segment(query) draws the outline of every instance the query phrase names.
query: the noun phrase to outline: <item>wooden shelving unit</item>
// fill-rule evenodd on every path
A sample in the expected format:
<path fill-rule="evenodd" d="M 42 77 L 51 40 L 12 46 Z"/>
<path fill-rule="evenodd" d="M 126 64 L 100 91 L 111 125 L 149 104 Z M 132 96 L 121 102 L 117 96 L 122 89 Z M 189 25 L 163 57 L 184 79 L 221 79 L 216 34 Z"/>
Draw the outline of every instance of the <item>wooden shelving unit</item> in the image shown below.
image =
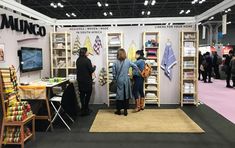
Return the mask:
<path fill-rule="evenodd" d="M 23 111 L 24 112 L 23 108 L 24 107 L 18 105 L 21 103 L 19 99 L 18 98 L 18 92 L 17 79 L 15 73 L 15 69 L 12 67 L 8 68 L 0 68 L 0 89 L 1 107 L 3 111 L 3 119 L 1 127 L 0 142 L 0 147 L 2 147 L 2 145 L 21 145 L 21 148 L 24 148 L 24 143 L 31 138 L 33 138 L 34 140 L 35 134 L 35 115 L 30 113 L 30 114 L 26 113 L 25 120 L 23 117 L 23 113 L 20 115 L 17 113 L 21 112 L 18 109 L 22 107 L 22 113 Z M 28 126 L 29 122 L 30 124 L 31 122 L 31 132 L 28 132 L 24 130 L 28 128 Z M 14 106 L 15 103 L 17 103 L 18 107 Z M 32 110 L 29 107 L 27 110 L 28 113 L 28 109 Z"/>
<path fill-rule="evenodd" d="M 159 32 L 144 32 L 143 35 L 143 44 L 145 56 L 147 58 L 146 63 L 150 64 L 153 70 L 151 76 L 146 79 L 144 84 L 145 100 L 145 104 L 157 104 L 159 108 L 160 106 L 160 74 L 159 76 L 160 68 L 160 63 L 159 59 L 160 55 L 159 38 Z"/>
<path fill-rule="evenodd" d="M 111 101 L 114 101 L 116 96 L 116 94 L 110 92 L 110 84 L 113 78 L 112 71 L 112 65 L 117 59 L 117 52 L 119 48 L 123 48 L 123 33 L 119 32 L 115 32 L 111 33 L 107 33 L 106 36 L 106 46 L 107 52 L 106 50 L 107 56 L 106 54 L 107 60 L 107 90 L 108 102 L 108 106 L 110 105 Z"/>
<path fill-rule="evenodd" d="M 75 67 L 75 65 L 73 61 L 72 60 L 72 38 L 70 33 L 66 32 L 53 32 L 51 33 L 50 34 L 50 39 L 51 57 L 51 77 L 68 77 L 69 74 L 76 74 L 76 69 L 72 69 L 68 67 Z"/>
<path fill-rule="evenodd" d="M 196 32 L 181 32 L 180 37 L 180 103 L 182 107 L 185 104 L 191 104 L 198 105 L 198 33 Z"/>

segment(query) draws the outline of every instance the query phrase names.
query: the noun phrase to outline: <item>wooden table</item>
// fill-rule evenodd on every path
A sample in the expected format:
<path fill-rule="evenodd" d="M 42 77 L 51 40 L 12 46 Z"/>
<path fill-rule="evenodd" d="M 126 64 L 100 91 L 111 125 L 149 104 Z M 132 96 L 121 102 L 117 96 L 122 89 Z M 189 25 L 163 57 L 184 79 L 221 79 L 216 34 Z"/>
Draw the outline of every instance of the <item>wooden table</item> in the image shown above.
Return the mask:
<path fill-rule="evenodd" d="M 52 115 L 51 113 L 49 101 L 53 93 L 52 90 L 53 87 L 60 86 L 66 86 L 69 82 L 68 78 L 63 80 L 58 82 L 54 82 L 44 81 L 40 80 L 32 82 L 28 85 L 23 85 L 19 86 L 19 89 L 25 89 L 35 87 L 35 88 L 42 87 L 46 88 L 46 94 L 45 98 L 38 99 L 30 98 L 22 98 L 22 100 L 39 101 L 45 101 L 46 105 L 47 113 L 47 115 L 36 115 L 35 119 L 38 120 L 48 120 L 49 124 L 46 130 L 47 132 L 49 128 L 53 131 L 53 126 L 51 121 L 52 119 Z"/>

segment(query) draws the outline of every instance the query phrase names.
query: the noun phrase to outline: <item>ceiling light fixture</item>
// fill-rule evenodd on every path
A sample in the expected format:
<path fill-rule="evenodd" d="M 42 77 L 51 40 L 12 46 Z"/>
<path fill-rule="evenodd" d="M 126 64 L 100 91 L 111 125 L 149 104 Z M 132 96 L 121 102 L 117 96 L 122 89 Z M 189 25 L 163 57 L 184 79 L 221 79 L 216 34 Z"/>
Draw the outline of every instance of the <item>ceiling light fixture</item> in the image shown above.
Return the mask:
<path fill-rule="evenodd" d="M 201 4 L 207 1 L 205 0 L 199 0 L 201 1 L 197 0 L 194 0 L 191 2 L 193 5 L 197 3 Z"/>
<path fill-rule="evenodd" d="M 156 4 L 156 0 L 152 0 L 151 4 L 152 6 Z"/>
<path fill-rule="evenodd" d="M 230 8 L 226 11 L 230 12 L 231 10 L 231 8 Z"/>
<path fill-rule="evenodd" d="M 231 21 L 230 21 L 225 24 L 231 24 Z"/>
<path fill-rule="evenodd" d="M 148 0 L 145 0 L 144 5 L 147 6 L 148 4 Z"/>
<path fill-rule="evenodd" d="M 209 18 L 209 20 L 213 20 L 215 18 L 213 16 Z"/>
<path fill-rule="evenodd" d="M 53 7 L 55 4 L 51 2 L 50 5 L 51 6 Z"/>
<path fill-rule="evenodd" d="M 71 17 L 70 16 L 67 12 L 66 15 L 67 17 Z"/>
<path fill-rule="evenodd" d="M 106 16 L 107 16 L 107 12 L 104 12 L 103 15 Z"/>
<path fill-rule="evenodd" d="M 201 25 L 203 23 L 199 22 L 198 25 Z"/>
<path fill-rule="evenodd" d="M 108 13 L 112 16 L 114 14 L 111 12 Z"/>
<path fill-rule="evenodd" d="M 108 7 L 110 5 L 107 3 L 105 3 L 105 6 Z"/>
<path fill-rule="evenodd" d="M 152 13 L 149 11 L 147 11 L 147 15 L 150 15 Z"/>
<path fill-rule="evenodd" d="M 192 11 L 190 10 L 188 10 L 184 13 L 187 14 L 188 14 Z"/>
<path fill-rule="evenodd" d="M 97 3 L 98 7 L 101 7 L 102 6 L 101 2 L 98 1 Z"/>
<path fill-rule="evenodd" d="M 76 14 L 75 13 L 71 13 L 72 16 L 76 17 Z"/>
<path fill-rule="evenodd" d="M 143 11 L 140 13 L 143 15 L 146 13 Z"/>
<path fill-rule="evenodd" d="M 178 13 L 181 14 L 185 13 L 184 12 L 184 10 L 182 10 Z"/>

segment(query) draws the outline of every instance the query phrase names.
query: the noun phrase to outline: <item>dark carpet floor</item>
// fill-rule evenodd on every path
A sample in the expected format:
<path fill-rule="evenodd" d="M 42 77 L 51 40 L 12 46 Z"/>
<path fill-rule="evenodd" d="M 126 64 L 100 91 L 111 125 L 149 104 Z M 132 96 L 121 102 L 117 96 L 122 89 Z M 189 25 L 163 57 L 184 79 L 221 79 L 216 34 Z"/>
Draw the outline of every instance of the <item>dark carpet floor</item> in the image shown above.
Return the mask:
<path fill-rule="evenodd" d="M 58 127 L 57 126 L 53 132 L 36 132 L 36 141 L 30 141 L 26 143 L 26 148 L 93 148 L 235 148 L 235 125 L 214 111 L 206 105 L 200 105 L 199 107 L 191 106 L 185 106 L 182 108 L 188 116 L 196 122 L 205 132 L 204 134 L 180 134 L 152 133 L 89 133 L 89 129 L 91 126 L 96 114 L 99 109 L 107 107 L 100 105 L 94 105 L 91 107 L 93 111 L 92 115 L 88 117 L 78 117 L 74 124 L 71 125 L 72 130 L 70 133 L 64 126 Z M 163 106 L 159 109 L 166 108 L 177 108 L 177 106 Z"/>

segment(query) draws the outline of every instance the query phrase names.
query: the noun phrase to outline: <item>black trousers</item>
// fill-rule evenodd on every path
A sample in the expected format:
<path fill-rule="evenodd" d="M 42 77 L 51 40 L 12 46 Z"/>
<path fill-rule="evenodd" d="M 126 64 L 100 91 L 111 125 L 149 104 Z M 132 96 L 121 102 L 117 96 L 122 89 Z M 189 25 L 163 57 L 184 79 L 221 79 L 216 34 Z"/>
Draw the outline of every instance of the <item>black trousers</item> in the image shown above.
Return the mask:
<path fill-rule="evenodd" d="M 89 108 L 89 104 L 92 91 L 93 90 L 89 91 L 80 91 L 80 99 L 82 107 L 82 110 L 88 110 Z"/>
<path fill-rule="evenodd" d="M 232 76 L 233 86 L 234 88 L 235 86 L 235 76 Z"/>
<path fill-rule="evenodd" d="M 133 90 L 133 94 L 135 99 L 138 99 L 141 98 L 139 97 L 144 98 L 144 87 L 143 89 L 144 83 L 143 85 L 144 81 L 144 78 L 143 78 L 139 76 L 134 76 L 133 79 L 134 79 Z"/>
<path fill-rule="evenodd" d="M 231 73 L 232 72 L 228 71 L 226 73 L 226 85 L 229 86 L 230 86 Z"/>
<path fill-rule="evenodd" d="M 123 86 L 124 88 L 124 100 L 116 100 L 116 109 L 119 110 L 123 109 L 126 110 L 129 108 L 129 99 L 127 99 L 125 91 L 125 85 Z"/>
<path fill-rule="evenodd" d="M 215 67 L 214 65 L 214 69 L 215 77 L 216 79 L 220 79 L 219 66 L 220 65 L 216 65 Z"/>
<path fill-rule="evenodd" d="M 208 78 L 208 82 L 211 82 L 212 69 L 205 69 L 203 79 L 205 83 L 207 80 L 207 76 Z"/>

